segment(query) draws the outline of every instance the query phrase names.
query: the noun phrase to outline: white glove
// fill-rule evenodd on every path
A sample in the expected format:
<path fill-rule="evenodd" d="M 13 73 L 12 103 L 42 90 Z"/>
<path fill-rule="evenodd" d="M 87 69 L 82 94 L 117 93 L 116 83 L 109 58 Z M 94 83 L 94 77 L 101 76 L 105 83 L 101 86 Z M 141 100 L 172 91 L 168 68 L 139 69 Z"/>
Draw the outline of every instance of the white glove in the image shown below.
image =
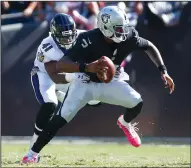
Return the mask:
<path fill-rule="evenodd" d="M 70 82 L 69 83 L 73 81 L 74 80 L 78 79 L 82 81 L 84 83 L 88 83 L 90 80 L 90 78 L 87 74 L 83 73 L 66 73 L 65 76 L 66 81 Z"/>
<path fill-rule="evenodd" d="M 71 82 L 76 79 L 76 74 L 74 73 L 66 73 L 65 76 L 66 81 L 70 83 Z"/>

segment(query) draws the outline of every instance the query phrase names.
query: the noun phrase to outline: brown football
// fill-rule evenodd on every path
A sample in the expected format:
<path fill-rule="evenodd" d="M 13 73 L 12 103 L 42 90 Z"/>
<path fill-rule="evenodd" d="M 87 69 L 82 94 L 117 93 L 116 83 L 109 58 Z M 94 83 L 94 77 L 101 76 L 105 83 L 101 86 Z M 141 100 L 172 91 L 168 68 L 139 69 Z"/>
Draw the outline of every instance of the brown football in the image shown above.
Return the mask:
<path fill-rule="evenodd" d="M 106 56 L 102 56 L 98 61 L 99 61 L 100 67 L 107 67 L 107 68 L 106 72 L 104 72 L 97 74 L 98 78 L 105 83 L 109 83 L 113 78 L 115 74 L 116 70 L 115 66 L 112 60 Z"/>

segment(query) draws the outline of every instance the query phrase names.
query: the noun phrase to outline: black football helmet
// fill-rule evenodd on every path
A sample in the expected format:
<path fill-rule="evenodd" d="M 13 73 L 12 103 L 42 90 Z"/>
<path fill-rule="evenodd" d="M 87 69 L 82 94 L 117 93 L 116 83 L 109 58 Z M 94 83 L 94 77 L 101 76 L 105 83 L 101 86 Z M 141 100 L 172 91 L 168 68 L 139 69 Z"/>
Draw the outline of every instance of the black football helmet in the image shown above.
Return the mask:
<path fill-rule="evenodd" d="M 68 49 L 73 45 L 77 38 L 77 34 L 76 25 L 73 19 L 70 15 L 62 13 L 58 14 L 56 14 L 52 19 L 50 23 L 50 31 L 55 40 L 62 46 L 60 47 L 66 47 L 64 48 Z"/>

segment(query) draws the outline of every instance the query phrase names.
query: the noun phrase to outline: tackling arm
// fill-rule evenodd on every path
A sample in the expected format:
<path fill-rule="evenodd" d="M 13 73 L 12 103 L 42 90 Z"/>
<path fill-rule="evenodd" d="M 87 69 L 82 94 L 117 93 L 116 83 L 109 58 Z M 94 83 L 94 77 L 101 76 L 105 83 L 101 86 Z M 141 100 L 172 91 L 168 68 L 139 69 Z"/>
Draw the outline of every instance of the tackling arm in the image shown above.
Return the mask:
<path fill-rule="evenodd" d="M 77 63 L 73 61 L 70 59 L 68 58 L 70 57 L 65 56 L 63 60 L 58 61 L 56 65 L 56 72 L 59 73 L 64 72 L 68 73 L 81 72 L 90 72 L 95 73 L 99 72 L 104 68 L 102 67 L 101 67 L 98 61 L 99 60 L 97 60 L 93 62 L 88 64 L 82 63 Z"/>
<path fill-rule="evenodd" d="M 66 74 L 68 73 L 64 74 L 58 74 L 55 67 L 56 67 L 56 63 L 58 62 L 55 61 L 52 61 L 45 63 L 45 68 L 48 74 L 53 81 L 54 82 L 57 84 L 66 84 L 72 81 L 73 79 L 74 77 L 75 79 L 75 74 Z"/>
<path fill-rule="evenodd" d="M 103 70 L 104 67 L 101 64 L 100 66 L 100 62 L 97 60 L 93 62 L 89 63 L 86 62 L 87 58 L 90 57 L 92 52 L 91 48 L 92 47 L 88 48 L 90 45 L 89 39 L 88 41 L 86 36 L 85 38 L 83 35 L 83 33 L 81 33 L 78 38 L 77 42 L 76 43 L 67 53 L 63 58 L 64 59 L 59 60 L 56 65 L 56 69 L 57 73 L 65 72 L 67 73 L 82 72 L 82 73 L 86 72 L 97 73 Z"/>
<path fill-rule="evenodd" d="M 68 72 L 66 73 L 80 72 L 79 70 L 79 66 L 80 64 L 74 62 L 68 59 L 66 59 L 58 61 L 56 65 L 56 69 L 57 73 Z"/>

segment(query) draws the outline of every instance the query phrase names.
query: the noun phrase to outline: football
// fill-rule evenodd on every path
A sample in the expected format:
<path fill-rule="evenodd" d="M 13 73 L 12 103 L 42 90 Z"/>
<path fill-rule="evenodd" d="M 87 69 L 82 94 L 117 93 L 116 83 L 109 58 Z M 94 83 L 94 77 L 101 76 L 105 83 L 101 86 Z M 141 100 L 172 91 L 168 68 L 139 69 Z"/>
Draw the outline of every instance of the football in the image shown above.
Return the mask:
<path fill-rule="evenodd" d="M 98 60 L 100 67 L 106 67 L 105 71 L 100 73 L 97 73 L 98 78 L 105 83 L 109 83 L 113 78 L 115 74 L 116 70 L 115 66 L 112 60 L 106 56 L 103 56 Z"/>

